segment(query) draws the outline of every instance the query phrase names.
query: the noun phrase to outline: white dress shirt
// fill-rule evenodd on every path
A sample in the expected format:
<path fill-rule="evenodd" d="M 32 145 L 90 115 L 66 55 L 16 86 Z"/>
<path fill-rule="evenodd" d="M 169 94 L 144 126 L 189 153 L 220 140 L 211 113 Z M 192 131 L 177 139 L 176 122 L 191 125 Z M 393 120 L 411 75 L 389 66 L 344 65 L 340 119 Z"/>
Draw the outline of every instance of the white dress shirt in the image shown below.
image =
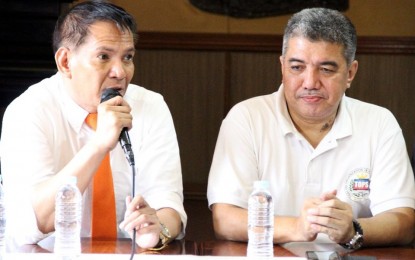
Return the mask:
<path fill-rule="evenodd" d="M 84 122 L 88 112 L 84 110 L 71 99 L 64 88 L 60 72 L 32 86 L 9 105 L 4 115 L 0 149 L 1 163 L 6 199 L 7 221 L 7 241 L 9 246 L 36 243 L 51 234 L 43 234 L 39 231 L 30 198 L 37 195 L 32 192 L 34 185 L 51 177 L 60 171 L 88 141 L 94 133 Z M 153 209 L 168 207 L 175 209 L 180 215 L 184 227 L 178 238 L 183 238 L 187 219 L 183 206 L 182 178 L 178 144 L 171 114 L 161 95 L 130 83 L 124 98 L 132 108 L 133 126 L 129 133 L 135 158 L 136 170 L 135 195 L 141 194 Z M 119 144 L 115 148 L 110 154 L 110 158 L 114 184 L 117 220 L 118 225 L 123 219 L 125 211 L 125 197 L 131 195 L 132 171 Z M 83 194 L 83 208 L 81 236 L 88 238 L 91 234 L 91 184 Z M 119 237 L 128 237 L 128 234 L 117 227 Z"/>

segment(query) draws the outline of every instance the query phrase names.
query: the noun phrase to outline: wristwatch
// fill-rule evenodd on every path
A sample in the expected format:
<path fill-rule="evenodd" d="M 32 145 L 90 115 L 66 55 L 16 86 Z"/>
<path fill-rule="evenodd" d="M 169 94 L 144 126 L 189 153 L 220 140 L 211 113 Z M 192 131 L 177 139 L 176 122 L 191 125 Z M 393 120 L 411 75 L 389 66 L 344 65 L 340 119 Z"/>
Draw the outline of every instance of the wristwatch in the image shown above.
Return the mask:
<path fill-rule="evenodd" d="M 171 240 L 171 236 L 169 231 L 167 227 L 162 223 L 160 223 L 162 229 L 159 235 L 160 239 L 159 243 L 162 246 L 166 245 Z"/>
<path fill-rule="evenodd" d="M 343 244 L 339 244 L 343 247 L 347 249 L 355 250 L 361 248 L 363 245 L 363 240 L 364 242 L 363 235 L 363 230 L 360 224 L 357 220 L 353 220 L 353 226 L 356 233 L 352 239 L 351 238 L 350 242 Z"/>
<path fill-rule="evenodd" d="M 159 234 L 159 240 L 158 244 L 154 247 L 152 248 L 148 248 L 148 250 L 153 251 L 159 251 L 165 248 L 172 239 L 172 238 L 168 229 L 164 224 L 160 222 L 161 230 Z"/>

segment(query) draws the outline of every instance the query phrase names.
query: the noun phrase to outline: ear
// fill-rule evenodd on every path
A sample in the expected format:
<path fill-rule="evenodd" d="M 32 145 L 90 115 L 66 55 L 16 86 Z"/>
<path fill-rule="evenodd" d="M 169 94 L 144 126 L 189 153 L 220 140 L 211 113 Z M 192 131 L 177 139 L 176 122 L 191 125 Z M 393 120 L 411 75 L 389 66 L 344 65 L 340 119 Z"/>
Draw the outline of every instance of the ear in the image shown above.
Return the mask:
<path fill-rule="evenodd" d="M 357 72 L 358 68 L 358 64 L 357 60 L 354 60 L 349 67 L 348 72 L 347 84 L 347 88 L 350 88 L 351 84 L 351 83 L 353 80 Z"/>
<path fill-rule="evenodd" d="M 70 58 L 70 50 L 66 47 L 61 47 L 56 51 L 55 56 L 55 60 L 58 70 L 65 76 L 69 78 L 71 78 L 71 72 L 69 64 Z"/>

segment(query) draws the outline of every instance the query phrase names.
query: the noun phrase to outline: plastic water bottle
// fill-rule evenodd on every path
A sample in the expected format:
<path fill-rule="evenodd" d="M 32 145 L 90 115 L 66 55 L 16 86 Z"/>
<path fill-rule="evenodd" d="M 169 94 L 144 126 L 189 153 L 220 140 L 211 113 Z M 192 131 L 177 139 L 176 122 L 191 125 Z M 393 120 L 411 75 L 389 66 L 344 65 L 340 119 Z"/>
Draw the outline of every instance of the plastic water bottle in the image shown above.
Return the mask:
<path fill-rule="evenodd" d="M 58 192 L 55 199 L 55 238 L 54 253 L 61 259 L 69 260 L 77 258 L 81 253 L 80 234 L 82 210 L 82 196 L 76 184 L 77 179 L 74 175 L 67 178 L 65 183 Z"/>
<path fill-rule="evenodd" d="M 5 251 L 5 239 L 6 221 L 5 201 L 4 199 L 4 191 L 2 183 L 0 183 L 0 252 L 2 255 Z M 0 181 L 2 181 L 1 174 L 0 176 Z"/>
<path fill-rule="evenodd" d="M 255 181 L 254 185 L 254 189 L 249 198 L 248 205 L 248 238 L 247 257 L 273 257 L 273 243 L 274 217 L 274 210 L 272 197 L 269 191 L 269 185 L 268 181 Z"/>

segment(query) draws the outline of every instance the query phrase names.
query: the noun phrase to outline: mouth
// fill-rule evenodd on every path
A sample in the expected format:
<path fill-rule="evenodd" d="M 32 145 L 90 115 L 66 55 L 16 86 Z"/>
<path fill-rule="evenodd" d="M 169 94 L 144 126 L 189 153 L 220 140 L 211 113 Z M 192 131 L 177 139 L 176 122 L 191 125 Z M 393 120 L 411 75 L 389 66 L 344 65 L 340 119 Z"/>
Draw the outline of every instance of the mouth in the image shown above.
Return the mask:
<path fill-rule="evenodd" d="M 116 91 L 122 96 L 123 96 L 125 91 L 124 88 L 115 86 L 107 86 L 109 87 L 105 87 L 103 91 L 104 93 L 107 89 L 111 89 Z"/>
<path fill-rule="evenodd" d="M 302 96 L 301 99 L 308 103 L 314 103 L 318 102 L 323 99 L 321 96 Z"/>
<path fill-rule="evenodd" d="M 297 97 L 307 103 L 317 103 L 324 99 L 325 99 L 325 94 L 318 91 L 312 90 L 308 90 L 306 91 L 305 91 L 298 93 Z"/>

